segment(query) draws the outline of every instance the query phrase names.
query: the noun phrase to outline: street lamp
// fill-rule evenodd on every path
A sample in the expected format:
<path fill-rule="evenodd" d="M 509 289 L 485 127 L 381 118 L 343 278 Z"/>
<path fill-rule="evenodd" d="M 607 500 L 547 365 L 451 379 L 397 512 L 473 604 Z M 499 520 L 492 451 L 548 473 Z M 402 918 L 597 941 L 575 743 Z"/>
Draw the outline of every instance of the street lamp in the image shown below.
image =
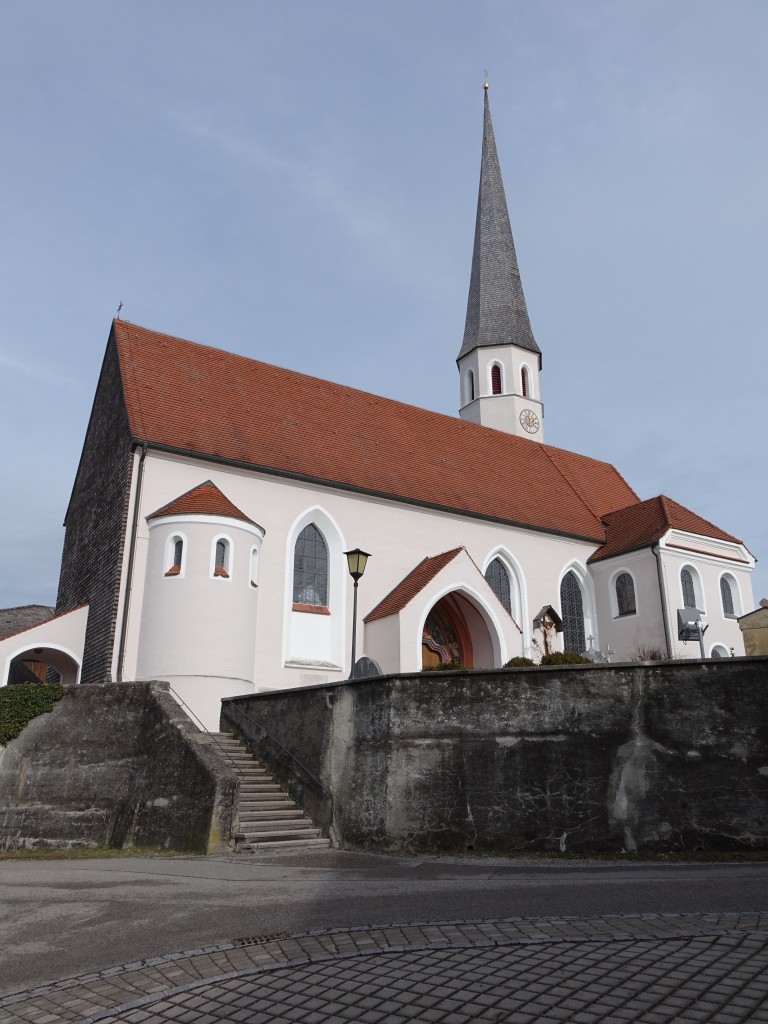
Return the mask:
<path fill-rule="evenodd" d="M 355 674 L 356 642 L 357 598 L 358 582 L 364 573 L 369 554 L 357 548 L 345 553 L 348 563 L 348 570 L 354 582 L 353 613 L 351 657 L 351 667 L 349 679 L 353 679 Z"/>

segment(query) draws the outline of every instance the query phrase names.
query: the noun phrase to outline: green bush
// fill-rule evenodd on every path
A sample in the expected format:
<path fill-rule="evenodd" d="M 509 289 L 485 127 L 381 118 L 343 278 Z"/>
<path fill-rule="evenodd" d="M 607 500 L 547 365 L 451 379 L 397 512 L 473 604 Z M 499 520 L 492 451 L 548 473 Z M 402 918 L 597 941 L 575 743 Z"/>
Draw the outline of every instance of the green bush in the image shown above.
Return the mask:
<path fill-rule="evenodd" d="M 504 668 L 526 667 L 533 666 L 534 664 L 533 660 L 529 658 L 521 656 L 516 656 L 509 660 L 504 666 Z"/>
<path fill-rule="evenodd" d="M 563 665 L 586 664 L 593 664 L 590 659 L 577 653 L 565 651 L 566 652 L 554 652 L 544 655 L 541 660 L 541 665 Z"/>
<path fill-rule="evenodd" d="M 423 672 L 438 672 L 443 671 L 464 670 L 466 667 L 458 663 L 444 663 L 432 666 L 427 666 L 422 669 Z"/>
<path fill-rule="evenodd" d="M 65 690 L 61 684 L 25 684 L 9 685 L 0 689 L 0 745 L 5 745 L 19 735 L 29 722 L 38 716 L 51 710 L 55 703 L 63 697 Z"/>

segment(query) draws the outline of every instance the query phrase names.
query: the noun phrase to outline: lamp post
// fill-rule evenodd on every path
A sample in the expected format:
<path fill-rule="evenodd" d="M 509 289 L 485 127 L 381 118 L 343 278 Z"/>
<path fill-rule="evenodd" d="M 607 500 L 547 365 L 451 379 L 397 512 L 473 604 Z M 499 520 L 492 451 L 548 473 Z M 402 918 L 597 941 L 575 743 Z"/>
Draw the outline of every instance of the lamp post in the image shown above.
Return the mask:
<path fill-rule="evenodd" d="M 364 573 L 369 554 L 357 548 L 344 553 L 346 554 L 349 572 L 354 582 L 352 637 L 351 650 L 351 666 L 349 679 L 353 679 L 355 674 L 356 642 L 357 598 L 358 582 Z"/>

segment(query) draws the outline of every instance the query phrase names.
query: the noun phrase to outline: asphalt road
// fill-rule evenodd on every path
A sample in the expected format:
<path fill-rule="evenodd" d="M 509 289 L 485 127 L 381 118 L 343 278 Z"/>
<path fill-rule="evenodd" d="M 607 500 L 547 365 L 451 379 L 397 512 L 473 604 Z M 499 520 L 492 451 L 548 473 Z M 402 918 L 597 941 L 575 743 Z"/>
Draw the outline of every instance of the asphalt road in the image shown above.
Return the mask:
<path fill-rule="evenodd" d="M 768 864 L 655 865 L 613 865 L 507 861 L 501 859 L 395 858 L 328 851 L 271 856 L 0 862 L 0 994 L 147 957 L 234 939 L 320 929 L 413 922 L 570 915 L 588 917 L 610 914 L 768 912 Z"/>

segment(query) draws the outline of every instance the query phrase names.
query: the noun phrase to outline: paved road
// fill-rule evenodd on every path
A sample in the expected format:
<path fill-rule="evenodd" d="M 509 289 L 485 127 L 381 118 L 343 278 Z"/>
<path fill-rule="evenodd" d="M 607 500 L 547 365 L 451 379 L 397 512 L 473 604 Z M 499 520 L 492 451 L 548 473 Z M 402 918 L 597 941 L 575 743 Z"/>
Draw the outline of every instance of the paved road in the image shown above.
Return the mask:
<path fill-rule="evenodd" d="M 504 861 L 392 858 L 318 851 L 310 855 L 52 862 L 3 862 L 0 867 L 3 955 L 0 964 L 0 993 L 14 993 L 36 984 L 90 974 L 83 980 L 5 1003 L 0 1022 L 94 1019 L 124 1022 L 310 1021 L 530 1021 L 572 1020 L 578 1024 L 614 1021 L 765 1021 L 767 917 L 754 912 L 768 909 L 768 865 L 571 865 Z M 417 921 L 464 921 L 495 920 L 495 939 L 465 931 L 393 941 L 369 926 Z M 520 919 L 554 920 L 564 932 L 526 933 Z M 290 940 L 284 936 L 320 929 L 326 938 Z M 327 945 L 329 929 L 342 929 L 347 943 Z M 175 954 L 191 947 L 215 946 L 214 953 Z M 144 959 L 171 954 L 164 968 Z M 175 987 L 180 990 L 159 1003 L 155 995 Z M 618 922 L 603 915 L 646 915 Z M 620 1005 L 607 999 L 611 991 L 621 992 Z"/>

